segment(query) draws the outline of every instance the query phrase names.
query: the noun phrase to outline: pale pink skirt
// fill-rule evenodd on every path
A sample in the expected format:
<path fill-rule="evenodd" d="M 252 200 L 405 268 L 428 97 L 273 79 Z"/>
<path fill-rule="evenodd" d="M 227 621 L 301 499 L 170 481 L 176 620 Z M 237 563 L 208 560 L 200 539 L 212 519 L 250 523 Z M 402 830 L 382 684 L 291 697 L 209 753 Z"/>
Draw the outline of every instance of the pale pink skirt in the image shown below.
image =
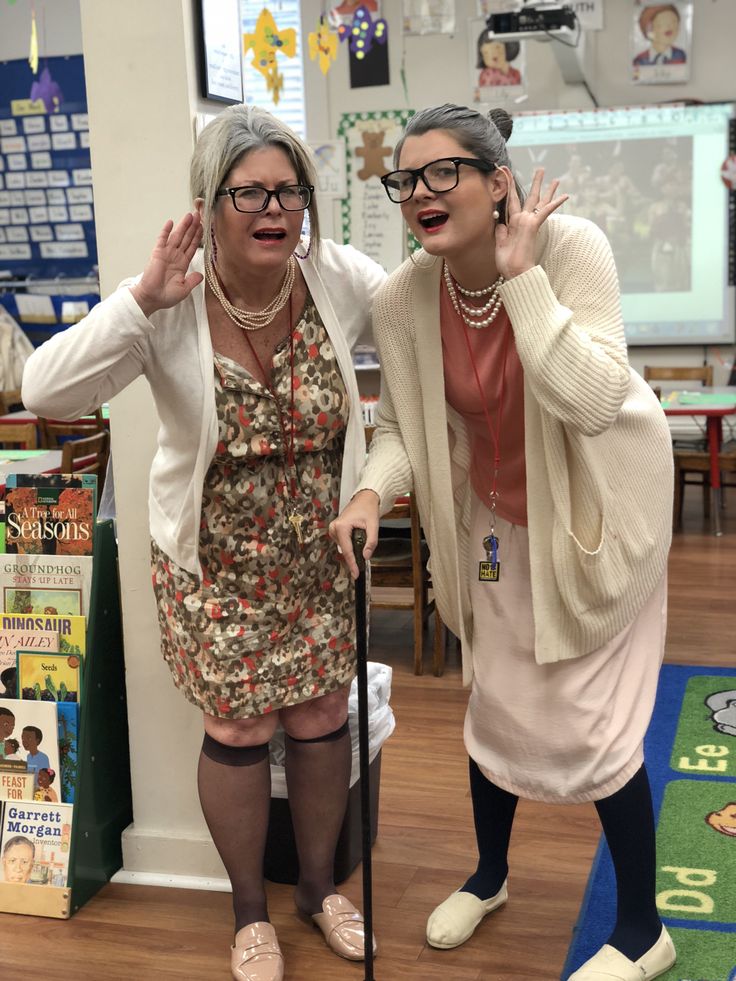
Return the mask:
<path fill-rule="evenodd" d="M 499 540 L 500 580 L 495 583 L 478 582 L 478 562 L 485 557 L 481 543 L 489 528 L 489 512 L 476 497 L 473 508 L 469 573 L 474 620 L 472 650 L 474 677 L 463 733 L 468 752 L 488 779 L 509 792 L 525 798 L 556 803 L 584 802 L 608 797 L 624 786 L 643 764 L 643 739 L 652 714 L 665 643 L 667 592 L 665 576 L 633 622 L 601 648 L 582 657 L 541 665 L 535 662 L 528 537 L 527 528 L 496 519 L 496 533 Z"/>

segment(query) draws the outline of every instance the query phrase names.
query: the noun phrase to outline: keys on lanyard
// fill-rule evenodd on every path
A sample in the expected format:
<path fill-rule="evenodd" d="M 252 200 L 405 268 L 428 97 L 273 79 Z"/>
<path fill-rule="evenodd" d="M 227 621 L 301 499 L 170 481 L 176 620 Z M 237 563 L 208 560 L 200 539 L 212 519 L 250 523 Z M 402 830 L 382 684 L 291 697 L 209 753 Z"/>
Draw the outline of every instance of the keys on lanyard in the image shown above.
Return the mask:
<path fill-rule="evenodd" d="M 484 582 L 498 582 L 500 574 L 500 563 L 498 557 L 499 542 L 495 534 L 495 503 L 496 493 L 492 491 L 491 498 L 491 519 L 490 534 L 483 538 L 482 545 L 486 555 L 486 560 L 479 561 L 479 581 Z"/>

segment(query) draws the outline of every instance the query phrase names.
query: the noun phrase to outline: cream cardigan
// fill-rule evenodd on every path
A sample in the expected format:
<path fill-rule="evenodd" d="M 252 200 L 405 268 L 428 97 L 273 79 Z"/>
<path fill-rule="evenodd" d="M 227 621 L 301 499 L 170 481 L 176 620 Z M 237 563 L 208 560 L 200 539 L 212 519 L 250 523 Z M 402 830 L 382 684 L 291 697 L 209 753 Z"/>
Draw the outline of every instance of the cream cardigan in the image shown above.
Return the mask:
<path fill-rule="evenodd" d="M 213 354 L 202 283 L 178 306 L 145 317 L 127 288 L 136 281 L 132 278 L 92 310 L 86 318 L 48 341 L 33 353 L 25 365 L 22 393 L 25 406 L 40 415 L 73 420 L 112 398 L 142 373 L 151 386 L 159 418 L 158 445 L 151 467 L 149 486 L 149 521 L 151 536 L 178 565 L 199 576 L 198 546 L 203 483 L 217 444 L 218 427 L 215 400 Z M 370 336 L 370 315 L 375 292 L 387 277 L 382 267 L 353 248 L 323 239 L 318 255 L 299 264 L 332 343 L 350 402 L 341 480 L 341 505 L 351 498 L 365 455 L 364 427 L 351 351 L 361 336 Z M 202 272 L 202 251 L 196 253 L 190 269 Z"/>
<path fill-rule="evenodd" d="M 632 621 L 664 573 L 670 540 L 673 481 L 671 440 L 667 422 L 652 390 L 628 365 L 615 266 L 608 242 L 598 228 L 584 219 L 552 216 L 540 230 L 536 267 L 502 285 L 503 301 L 511 321 L 524 376 L 527 495 L 536 661 L 544 663 L 580 656 L 601 646 Z M 442 617 L 462 642 L 464 682 L 471 683 L 472 615 L 468 586 L 470 492 L 468 436 L 462 418 L 445 403 L 438 300 L 442 262 L 422 252 L 395 271 L 376 298 L 373 328 L 384 376 L 376 430 L 358 489 L 371 488 L 381 496 L 381 514 L 389 509 L 395 497 L 413 486 L 430 549 L 433 586 Z"/>

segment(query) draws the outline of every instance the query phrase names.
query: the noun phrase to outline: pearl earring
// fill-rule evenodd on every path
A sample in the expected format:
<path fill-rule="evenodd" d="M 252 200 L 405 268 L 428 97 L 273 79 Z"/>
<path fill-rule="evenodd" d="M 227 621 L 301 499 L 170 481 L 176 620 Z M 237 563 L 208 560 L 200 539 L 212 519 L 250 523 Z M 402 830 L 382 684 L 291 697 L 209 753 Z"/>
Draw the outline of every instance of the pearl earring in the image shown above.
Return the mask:
<path fill-rule="evenodd" d="M 500 217 L 500 213 L 497 208 L 493 210 L 492 214 L 493 220 L 498 221 Z"/>

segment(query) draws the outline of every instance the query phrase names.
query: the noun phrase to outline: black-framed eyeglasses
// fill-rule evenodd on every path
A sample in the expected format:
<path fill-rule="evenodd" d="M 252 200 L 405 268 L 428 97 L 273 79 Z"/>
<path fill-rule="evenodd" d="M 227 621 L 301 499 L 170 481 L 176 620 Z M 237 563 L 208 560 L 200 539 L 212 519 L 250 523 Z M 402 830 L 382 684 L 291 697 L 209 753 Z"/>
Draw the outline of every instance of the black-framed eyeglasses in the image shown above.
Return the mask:
<path fill-rule="evenodd" d="M 258 186 L 224 187 L 217 192 L 216 197 L 229 195 L 236 210 L 245 213 L 255 213 L 265 210 L 268 206 L 272 197 L 276 197 L 279 204 L 285 211 L 302 211 L 309 207 L 314 189 L 311 185 L 294 184 L 283 186 L 277 189 L 269 189 Z"/>
<path fill-rule="evenodd" d="M 380 179 L 391 201 L 395 203 L 404 203 L 413 197 L 419 178 L 432 193 L 444 193 L 455 188 L 459 181 L 459 166 L 463 165 L 473 167 L 485 173 L 489 173 L 496 169 L 495 165 L 476 158 L 453 157 L 438 159 L 416 169 L 397 170 L 384 175 Z"/>

